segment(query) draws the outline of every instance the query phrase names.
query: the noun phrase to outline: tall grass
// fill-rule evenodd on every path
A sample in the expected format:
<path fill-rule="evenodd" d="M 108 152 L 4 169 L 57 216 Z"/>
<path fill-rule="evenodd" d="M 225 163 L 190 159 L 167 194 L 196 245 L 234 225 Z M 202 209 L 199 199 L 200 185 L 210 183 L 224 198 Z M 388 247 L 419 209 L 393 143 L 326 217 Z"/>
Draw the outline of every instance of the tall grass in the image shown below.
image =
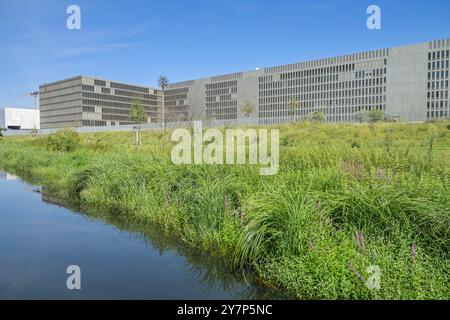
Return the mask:
<path fill-rule="evenodd" d="M 43 138 L 3 138 L 0 142 L 0 167 L 36 179 L 63 195 L 87 204 L 111 209 L 118 215 L 131 218 L 143 225 L 152 224 L 160 226 L 162 231 L 210 255 L 216 255 L 232 263 L 234 268 L 254 272 L 266 286 L 277 287 L 298 298 L 347 299 L 449 299 L 450 195 L 450 131 L 447 123 L 350 125 L 332 125 L 313 123 L 297 123 L 281 127 L 280 171 L 276 176 L 260 176 L 258 167 L 246 165 L 236 166 L 174 166 L 170 160 L 171 145 L 161 143 L 161 133 L 143 132 L 142 146 L 133 147 L 133 133 L 106 133 L 84 134 L 75 150 L 67 152 L 47 149 Z M 369 289 L 356 273 L 367 280 L 370 276 L 367 267 L 376 265 L 381 269 L 381 289 Z M 356 232 L 364 234 L 364 250 L 355 240 Z M 411 255 L 411 245 L 414 240 L 415 253 Z"/>

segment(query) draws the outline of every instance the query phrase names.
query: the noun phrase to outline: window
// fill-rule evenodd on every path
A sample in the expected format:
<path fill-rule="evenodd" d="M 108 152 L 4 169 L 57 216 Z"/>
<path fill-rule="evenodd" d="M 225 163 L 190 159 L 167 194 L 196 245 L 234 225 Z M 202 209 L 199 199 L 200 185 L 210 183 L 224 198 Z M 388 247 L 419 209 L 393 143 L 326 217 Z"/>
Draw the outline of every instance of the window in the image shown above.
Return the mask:
<path fill-rule="evenodd" d="M 95 79 L 94 81 L 94 85 L 98 86 L 102 86 L 105 87 L 106 85 L 106 81 L 100 80 Z"/>

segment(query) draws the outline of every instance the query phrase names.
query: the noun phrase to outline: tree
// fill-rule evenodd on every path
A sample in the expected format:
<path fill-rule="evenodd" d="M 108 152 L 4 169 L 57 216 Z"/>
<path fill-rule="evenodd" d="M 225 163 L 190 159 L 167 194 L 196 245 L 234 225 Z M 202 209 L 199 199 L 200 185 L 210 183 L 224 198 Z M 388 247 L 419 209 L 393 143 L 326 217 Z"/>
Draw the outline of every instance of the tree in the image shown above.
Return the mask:
<path fill-rule="evenodd" d="M 363 111 L 359 111 L 353 114 L 353 118 L 358 122 L 361 123 L 367 121 L 367 113 Z"/>
<path fill-rule="evenodd" d="M 254 107 L 249 100 L 248 101 L 247 99 L 242 108 L 242 112 L 244 113 L 245 117 L 247 117 L 249 123 L 249 117 L 252 112 L 253 112 L 254 108 Z"/>
<path fill-rule="evenodd" d="M 311 114 L 311 119 L 314 121 L 323 122 L 325 119 L 325 114 L 321 112 L 317 112 L 317 111 Z"/>
<path fill-rule="evenodd" d="M 294 120 L 295 112 L 296 108 L 297 110 L 298 104 L 294 97 L 292 97 L 288 103 L 289 113 L 289 114 L 291 118 L 291 122 L 295 121 Z"/>
<path fill-rule="evenodd" d="M 133 103 L 130 110 L 130 119 L 135 125 L 134 129 L 135 131 L 135 143 L 136 145 L 140 145 L 141 141 L 141 136 L 139 124 L 147 121 L 147 115 L 142 104 L 138 101 L 137 100 L 133 102 Z"/>
<path fill-rule="evenodd" d="M 164 75 L 160 75 L 158 79 L 158 85 L 161 89 L 163 94 L 163 103 L 162 101 L 163 107 L 163 124 L 164 136 L 164 140 L 166 140 L 166 119 L 165 100 L 165 89 L 168 87 L 169 83 L 168 77 Z"/>

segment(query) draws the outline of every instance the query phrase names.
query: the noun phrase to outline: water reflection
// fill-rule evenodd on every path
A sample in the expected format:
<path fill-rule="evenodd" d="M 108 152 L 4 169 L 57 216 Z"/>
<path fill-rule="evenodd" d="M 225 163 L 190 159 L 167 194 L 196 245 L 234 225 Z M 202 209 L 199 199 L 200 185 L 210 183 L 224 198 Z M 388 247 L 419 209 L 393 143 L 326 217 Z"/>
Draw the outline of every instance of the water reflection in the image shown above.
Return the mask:
<path fill-rule="evenodd" d="M 80 205 L 54 195 L 48 188 L 42 187 L 40 190 L 42 194 L 42 201 L 49 204 L 69 208 L 78 214 L 99 220 L 113 226 L 122 232 L 127 234 L 143 242 L 147 248 L 158 251 L 160 255 L 169 252 L 177 256 L 184 257 L 185 269 L 190 270 L 191 282 L 197 282 L 205 291 L 207 295 L 213 295 L 218 286 L 231 297 L 239 299 L 282 299 L 289 298 L 278 292 L 263 287 L 249 274 L 243 274 L 234 270 L 222 257 L 218 257 L 211 254 L 193 250 L 182 243 L 178 240 L 168 236 L 160 227 L 127 216 L 113 210 L 106 210 Z"/>
<path fill-rule="evenodd" d="M 7 181 L 17 180 L 18 178 L 17 176 L 4 172 L 0 171 L 0 180 L 9 180 Z"/>

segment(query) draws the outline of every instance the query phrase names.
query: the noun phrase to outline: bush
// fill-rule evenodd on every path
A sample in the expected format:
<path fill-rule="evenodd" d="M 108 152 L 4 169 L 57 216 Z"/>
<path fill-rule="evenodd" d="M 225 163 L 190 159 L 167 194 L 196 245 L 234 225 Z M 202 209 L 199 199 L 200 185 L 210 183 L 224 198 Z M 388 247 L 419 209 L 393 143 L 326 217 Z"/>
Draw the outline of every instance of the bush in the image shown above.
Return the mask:
<path fill-rule="evenodd" d="M 78 133 L 74 131 L 69 129 L 65 129 L 51 134 L 46 137 L 45 142 L 47 149 L 54 151 L 63 151 L 68 152 L 72 151 L 76 149 L 80 142 L 80 138 Z"/>

